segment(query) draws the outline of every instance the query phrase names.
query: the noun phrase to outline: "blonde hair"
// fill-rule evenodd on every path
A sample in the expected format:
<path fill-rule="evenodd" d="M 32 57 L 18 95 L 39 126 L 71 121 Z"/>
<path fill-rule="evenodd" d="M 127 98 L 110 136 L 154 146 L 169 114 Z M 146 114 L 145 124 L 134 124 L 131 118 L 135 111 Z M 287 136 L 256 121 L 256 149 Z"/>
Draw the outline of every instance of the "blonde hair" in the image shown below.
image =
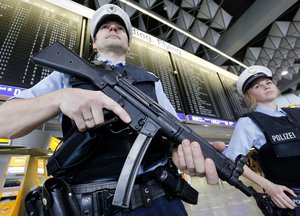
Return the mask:
<path fill-rule="evenodd" d="M 250 104 L 250 108 L 249 108 L 250 110 L 248 111 L 254 111 L 257 105 L 257 101 L 255 97 L 251 94 L 249 90 L 247 90 L 245 94 L 246 101 L 247 100 Z"/>

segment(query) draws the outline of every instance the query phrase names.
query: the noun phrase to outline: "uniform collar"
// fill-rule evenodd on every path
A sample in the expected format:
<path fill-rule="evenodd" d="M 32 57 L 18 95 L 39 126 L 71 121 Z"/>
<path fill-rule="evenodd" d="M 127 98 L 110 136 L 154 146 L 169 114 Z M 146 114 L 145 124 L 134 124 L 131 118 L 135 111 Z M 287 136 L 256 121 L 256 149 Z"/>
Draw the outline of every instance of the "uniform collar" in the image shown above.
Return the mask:
<path fill-rule="evenodd" d="M 276 108 L 275 110 L 268 107 L 262 106 L 260 106 L 258 105 L 255 110 L 255 111 L 263 113 L 268 115 L 275 116 L 281 116 L 283 114 L 287 114 L 277 105 L 276 104 Z"/>
<path fill-rule="evenodd" d="M 103 62 L 101 63 L 104 64 L 112 66 L 119 67 L 126 65 L 125 64 L 127 63 L 124 61 L 122 61 L 115 64 L 113 64 L 111 60 L 102 59 L 98 57 L 96 60 L 97 61 Z"/>

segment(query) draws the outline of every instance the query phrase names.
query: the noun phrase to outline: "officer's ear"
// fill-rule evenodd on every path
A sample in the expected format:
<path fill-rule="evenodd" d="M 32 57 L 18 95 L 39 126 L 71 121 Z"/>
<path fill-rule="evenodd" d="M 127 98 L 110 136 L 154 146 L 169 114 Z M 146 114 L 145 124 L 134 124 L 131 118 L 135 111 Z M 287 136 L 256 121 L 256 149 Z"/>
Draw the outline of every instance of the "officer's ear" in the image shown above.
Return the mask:
<path fill-rule="evenodd" d="M 94 38 L 92 45 L 93 49 L 96 50 L 97 49 L 96 44 L 96 38 Z"/>
<path fill-rule="evenodd" d="M 250 90 L 247 90 L 244 95 L 246 100 L 250 102 L 253 101 L 254 96 L 248 91 Z"/>
<path fill-rule="evenodd" d="M 252 95 L 250 91 L 248 90 L 245 94 L 245 98 L 250 104 L 250 110 L 254 110 L 256 108 L 257 102 L 256 98 Z"/>

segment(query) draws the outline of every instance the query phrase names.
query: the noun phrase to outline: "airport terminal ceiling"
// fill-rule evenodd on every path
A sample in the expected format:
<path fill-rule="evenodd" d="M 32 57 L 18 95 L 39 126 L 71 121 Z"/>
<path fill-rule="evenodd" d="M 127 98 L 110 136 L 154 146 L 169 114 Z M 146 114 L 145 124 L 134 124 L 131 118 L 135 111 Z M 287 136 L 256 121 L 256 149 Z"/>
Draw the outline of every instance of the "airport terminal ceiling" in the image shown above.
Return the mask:
<path fill-rule="evenodd" d="M 127 2 L 141 8 L 145 9 L 194 36 L 247 66 L 255 64 L 267 66 L 272 70 L 274 76 L 274 80 L 278 85 L 282 93 L 300 91 L 300 76 L 299 72 L 300 64 L 300 3 L 296 0 L 241 0 L 237 1 L 225 0 L 124 0 L 117 1 L 103 0 L 96 0 L 92 1 L 84 0 L 72 0 L 93 9 L 95 9 L 106 3 L 114 3 L 119 5 L 128 13 L 135 28 L 166 41 L 191 53 L 215 64 L 235 74 L 239 75 L 244 67 L 239 64 L 225 58 L 198 42 L 132 7 L 128 6 Z M 281 74 L 284 71 L 288 71 L 286 75 Z"/>

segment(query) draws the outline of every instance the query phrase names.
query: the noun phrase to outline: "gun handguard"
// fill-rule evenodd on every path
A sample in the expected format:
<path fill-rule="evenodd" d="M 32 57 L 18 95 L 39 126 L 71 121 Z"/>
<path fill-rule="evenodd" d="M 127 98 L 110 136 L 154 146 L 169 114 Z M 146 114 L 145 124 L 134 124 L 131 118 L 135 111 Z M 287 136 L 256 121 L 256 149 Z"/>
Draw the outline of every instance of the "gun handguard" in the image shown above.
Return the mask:
<path fill-rule="evenodd" d="M 145 124 L 149 125 L 149 132 L 144 130 L 142 132 L 146 135 L 159 131 L 162 135 L 176 143 L 180 144 L 185 139 L 192 141 L 197 141 L 200 145 L 205 158 L 210 158 L 214 161 L 220 179 L 225 181 L 239 189 L 248 196 L 253 195 L 252 191 L 239 180 L 239 176 L 243 173 L 243 167 L 247 160 L 245 156 L 238 157 L 234 162 L 216 149 L 212 145 L 181 122 L 172 114 L 166 110 L 130 83 L 132 81 L 127 77 L 122 77 L 117 70 L 106 70 L 92 65 L 59 43 L 53 43 L 52 45 L 44 49 L 32 57 L 32 61 L 38 65 L 43 66 L 47 68 L 79 77 L 89 81 L 94 84 L 102 91 L 117 102 L 122 103 L 121 105 L 128 113 L 132 120 L 129 126 L 140 134 Z M 121 207 L 127 207 L 128 201 Z M 131 193 L 131 190 L 126 190 L 126 192 Z M 140 166 L 139 162 L 135 166 Z M 133 177 L 135 180 L 136 173 Z"/>

